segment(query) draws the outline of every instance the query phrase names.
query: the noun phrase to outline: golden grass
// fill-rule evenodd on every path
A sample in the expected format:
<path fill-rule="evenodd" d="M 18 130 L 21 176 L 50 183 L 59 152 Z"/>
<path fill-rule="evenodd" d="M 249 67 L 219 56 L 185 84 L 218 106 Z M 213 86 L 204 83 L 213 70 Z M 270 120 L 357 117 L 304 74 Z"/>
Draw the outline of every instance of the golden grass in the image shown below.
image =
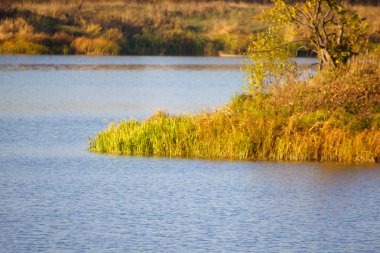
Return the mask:
<path fill-rule="evenodd" d="M 201 55 L 217 55 L 219 50 L 228 53 L 241 54 L 245 49 L 248 43 L 250 33 L 262 28 L 261 24 L 252 24 L 251 16 L 261 12 L 267 6 L 248 3 L 239 3 L 219 1 L 183 1 L 179 2 L 169 1 L 124 1 L 120 0 L 112 1 L 84 1 L 79 14 L 78 9 L 78 1 L 70 1 L 52 0 L 52 1 L 37 3 L 33 1 L 25 1 L 14 4 L 21 16 L 29 12 L 34 15 L 28 16 L 28 22 L 35 24 L 51 36 L 58 32 L 65 32 L 73 36 L 73 40 L 84 37 L 91 39 L 98 37 L 104 38 L 108 29 L 120 29 L 123 38 L 117 41 L 121 49 L 120 54 L 170 54 Z M 66 40 L 59 43 L 59 47 L 55 46 L 54 50 L 62 53 L 62 47 L 71 47 L 71 53 L 78 54 L 86 54 L 88 50 L 76 50 L 77 45 L 69 45 Z"/>
<path fill-rule="evenodd" d="M 80 54 L 91 55 L 116 55 L 120 52 L 120 47 L 115 42 L 111 41 L 106 38 L 95 38 L 93 39 L 84 37 L 80 37 L 73 40 L 72 44 L 71 44 L 74 51 Z"/>
<path fill-rule="evenodd" d="M 44 33 L 39 33 L 35 32 L 34 28 L 30 25 L 22 18 L 15 19 L 5 19 L 0 22 L 0 54 L 44 54 L 49 53 L 49 49 L 41 42 L 45 41 L 49 39 L 48 35 Z"/>
<path fill-rule="evenodd" d="M 106 34 L 109 29 L 119 29 L 122 38 L 111 42 L 119 45 L 118 54 L 158 54 L 181 55 L 218 55 L 220 51 L 229 54 L 240 54 L 244 53 L 249 43 L 249 34 L 265 29 L 265 24 L 251 18 L 271 6 L 235 1 L 177 1 L 162 0 L 158 1 L 132 1 L 118 0 L 112 1 L 106 0 L 84 1 L 80 12 L 78 12 L 78 0 L 55 0 L 40 2 L 26 0 L 13 3 L 17 11 L 8 17 L 0 21 L 0 46 L 5 41 L 10 44 L 16 32 L 7 33 L 1 32 L 1 23 L 22 18 L 37 33 L 42 33 L 50 36 L 50 40 L 37 41 L 28 41 L 48 48 L 47 53 L 56 53 L 87 54 L 89 50 L 75 50 L 79 46 L 71 45 L 71 41 L 84 37 L 89 39 L 106 38 Z M 380 7 L 360 6 L 353 6 L 361 15 L 369 20 L 372 43 L 380 43 L 379 19 L 377 17 Z M 64 32 L 72 36 L 70 43 L 67 39 L 60 41 L 52 38 L 57 32 Z M 108 50 L 96 50 L 102 54 L 107 54 Z M 111 50 L 113 54 L 116 50 Z"/>
<path fill-rule="evenodd" d="M 21 10 L 28 10 L 32 12 L 40 15 L 55 18 L 62 19 L 66 18 L 64 16 L 65 13 L 69 13 L 77 8 L 77 2 L 75 1 L 70 2 L 66 3 L 58 0 L 56 1 L 52 0 L 54 1 L 50 1 L 43 3 L 38 3 L 31 1 L 26 1 L 19 3 L 15 3 L 14 6 L 15 7 Z"/>
<path fill-rule="evenodd" d="M 131 120 L 113 124 L 90 140 L 90 151 L 126 155 L 150 155 L 230 159 L 253 160 L 284 160 L 299 161 L 304 160 L 350 162 L 374 162 L 380 160 L 380 64 L 379 55 L 368 56 L 353 59 L 347 67 L 333 71 L 326 71 L 307 81 L 300 81 L 280 86 L 268 94 L 256 97 L 241 95 L 234 98 L 230 104 L 212 113 L 202 113 L 193 115 L 170 116 L 160 111 L 144 122 Z"/>

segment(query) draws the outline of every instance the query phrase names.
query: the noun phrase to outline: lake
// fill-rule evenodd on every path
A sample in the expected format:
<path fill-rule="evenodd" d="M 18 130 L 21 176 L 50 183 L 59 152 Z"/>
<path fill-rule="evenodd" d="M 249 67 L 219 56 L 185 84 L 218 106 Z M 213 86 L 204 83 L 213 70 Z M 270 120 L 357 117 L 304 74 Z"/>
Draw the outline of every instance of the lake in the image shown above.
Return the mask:
<path fill-rule="evenodd" d="M 322 163 L 249 162 L 148 157 L 122 157 L 94 154 L 87 151 L 89 137 L 106 128 L 110 122 L 127 118 L 144 119 L 158 109 L 174 114 L 212 110 L 228 102 L 233 95 L 242 91 L 244 75 L 241 69 L 242 58 L 185 57 L 89 57 L 67 56 L 0 56 L 0 252 L 380 252 L 380 164 L 365 165 Z M 300 64 L 312 63 L 314 59 L 297 59 Z"/>

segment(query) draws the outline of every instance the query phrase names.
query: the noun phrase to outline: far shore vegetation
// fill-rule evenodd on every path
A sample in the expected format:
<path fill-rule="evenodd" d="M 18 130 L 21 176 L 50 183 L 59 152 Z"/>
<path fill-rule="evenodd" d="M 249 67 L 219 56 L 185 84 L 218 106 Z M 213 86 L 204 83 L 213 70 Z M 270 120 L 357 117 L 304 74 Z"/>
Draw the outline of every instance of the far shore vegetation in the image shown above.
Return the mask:
<path fill-rule="evenodd" d="M 340 0 L 310 0 L 297 2 L 286 0 L 273 0 L 274 5 L 256 19 L 265 21 L 267 29 L 252 35 L 246 53 L 249 60 L 246 65 L 247 77 L 246 92 L 234 97 L 229 104 L 213 112 L 183 115 L 169 115 L 164 112 L 158 111 L 145 121 L 128 120 L 112 124 L 89 141 L 89 151 L 122 155 L 144 155 L 251 160 L 325 161 L 368 163 L 380 162 L 380 53 L 378 49 L 369 50 L 368 44 L 371 29 L 364 19 Z M 291 45 L 301 40 L 309 41 L 305 46 L 316 54 L 320 60 L 316 75 L 309 79 L 301 78 L 299 70 L 292 60 L 294 52 Z"/>
<path fill-rule="evenodd" d="M 0 54 L 68 54 L 91 55 L 204 55 L 208 56 L 223 55 L 240 55 L 245 53 L 250 43 L 250 35 L 264 31 L 268 28 L 268 23 L 252 20 L 252 16 L 257 15 L 272 7 L 273 3 L 263 0 L 239 1 L 199 0 L 97 0 L 0 0 Z M 380 6 L 371 5 L 372 1 L 351 1 L 350 7 L 358 12 L 360 16 L 365 17 L 370 25 L 369 34 L 369 40 L 371 47 L 377 47 L 380 41 L 380 21 L 378 17 Z M 293 44 L 293 50 L 298 52 L 299 56 L 311 55 L 310 51 L 303 49 L 304 43 Z M 366 5 L 355 2 L 367 3 Z"/>

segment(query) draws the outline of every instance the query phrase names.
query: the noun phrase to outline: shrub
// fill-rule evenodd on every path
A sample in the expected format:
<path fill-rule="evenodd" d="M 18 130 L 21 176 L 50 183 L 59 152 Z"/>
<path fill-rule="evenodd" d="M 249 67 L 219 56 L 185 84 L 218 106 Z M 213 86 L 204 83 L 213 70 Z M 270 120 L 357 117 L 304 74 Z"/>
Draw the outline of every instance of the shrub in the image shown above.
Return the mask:
<path fill-rule="evenodd" d="M 31 42 L 21 39 L 16 39 L 14 40 L 10 40 L 6 41 L 1 44 L 0 45 L 0 53 L 3 54 L 29 54 L 33 55 L 42 54 L 46 54 L 50 52 L 48 48 L 46 46 Z"/>
<path fill-rule="evenodd" d="M 0 41 L 3 40 L 8 40 L 13 38 L 17 36 L 24 37 L 31 36 L 34 32 L 34 28 L 25 21 L 26 20 L 22 18 L 12 19 L 7 18 L 0 22 Z"/>
<path fill-rule="evenodd" d="M 90 38 L 84 37 L 80 37 L 75 39 L 74 39 L 71 45 L 71 46 L 73 50 L 76 54 L 97 55 L 116 55 L 120 52 L 120 47 L 116 42 L 107 40 L 108 39 L 101 37 L 92 39 Z"/>
<path fill-rule="evenodd" d="M 105 36 L 108 40 L 113 41 L 119 41 L 123 38 L 123 34 L 121 30 L 117 28 L 111 28 L 106 31 L 106 36 Z"/>
<path fill-rule="evenodd" d="M 57 43 L 66 44 L 70 44 L 72 42 L 73 38 L 72 36 L 67 33 L 63 31 L 59 31 L 55 33 L 54 33 L 52 37 L 52 41 Z"/>

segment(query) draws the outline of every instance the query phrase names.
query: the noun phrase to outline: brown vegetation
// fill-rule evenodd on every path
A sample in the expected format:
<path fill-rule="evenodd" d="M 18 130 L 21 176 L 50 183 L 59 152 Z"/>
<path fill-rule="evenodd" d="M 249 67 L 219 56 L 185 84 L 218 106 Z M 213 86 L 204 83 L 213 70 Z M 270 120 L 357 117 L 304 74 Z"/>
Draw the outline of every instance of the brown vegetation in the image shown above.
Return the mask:
<path fill-rule="evenodd" d="M 332 161 L 347 162 L 380 162 L 380 54 L 366 55 L 350 60 L 349 64 L 333 70 L 326 69 L 310 80 L 275 84 L 269 93 L 261 96 L 241 95 L 234 98 L 230 104 L 212 113 L 202 113 L 195 115 L 171 116 L 159 111 L 145 122 L 131 120 L 113 124 L 90 140 L 90 150 L 94 152 L 128 155 L 151 155 L 252 160 Z"/>
<path fill-rule="evenodd" d="M 230 54 L 240 54 L 244 52 L 249 42 L 249 34 L 263 30 L 265 25 L 250 18 L 269 6 L 256 3 L 261 1 L 208 1 L 204 0 L 180 1 L 159 0 L 151 1 L 98 0 L 94 1 L 84 0 L 79 11 L 80 0 L 38 0 L 6 1 L 2 0 L 0 8 L 0 53 L 39 53 L 62 54 L 150 54 L 173 55 L 217 55 L 219 51 Z M 371 41 L 377 42 L 380 30 L 376 13 L 380 11 L 380 7 L 372 7 L 354 6 L 368 18 L 371 31 L 373 35 Z M 7 28 L 10 23 L 22 22 L 21 30 L 30 29 L 29 37 L 20 38 L 20 30 Z"/>

